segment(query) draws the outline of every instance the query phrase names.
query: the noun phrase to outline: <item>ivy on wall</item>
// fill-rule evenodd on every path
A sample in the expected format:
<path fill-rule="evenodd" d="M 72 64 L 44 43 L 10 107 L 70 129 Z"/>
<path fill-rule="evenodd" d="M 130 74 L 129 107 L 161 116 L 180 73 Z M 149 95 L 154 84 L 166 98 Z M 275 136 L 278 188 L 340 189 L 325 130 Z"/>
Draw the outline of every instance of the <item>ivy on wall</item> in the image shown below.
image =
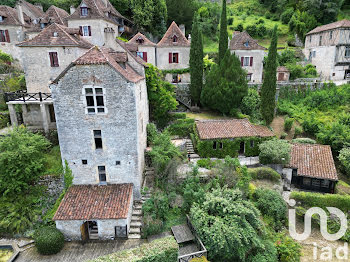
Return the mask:
<path fill-rule="evenodd" d="M 176 69 L 166 70 L 162 70 L 163 75 L 170 74 L 183 74 L 188 73 L 190 72 L 190 68 L 186 68 L 182 69 Z"/>

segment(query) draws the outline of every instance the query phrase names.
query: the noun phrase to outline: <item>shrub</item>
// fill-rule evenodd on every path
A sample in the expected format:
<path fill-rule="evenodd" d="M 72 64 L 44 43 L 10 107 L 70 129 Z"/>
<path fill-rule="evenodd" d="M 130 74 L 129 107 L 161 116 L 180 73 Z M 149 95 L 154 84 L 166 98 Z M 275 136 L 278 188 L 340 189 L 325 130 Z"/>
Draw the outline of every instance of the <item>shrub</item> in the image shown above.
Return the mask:
<path fill-rule="evenodd" d="M 348 175 L 350 175 L 350 148 L 343 148 L 340 152 L 338 158 L 341 164 L 343 169 L 346 173 Z"/>
<path fill-rule="evenodd" d="M 253 185 L 255 184 L 249 183 L 249 191 L 248 195 L 249 199 L 253 199 L 254 193 L 255 195 L 256 187 L 257 186 Z"/>
<path fill-rule="evenodd" d="M 205 159 L 200 159 L 197 161 L 197 165 L 200 167 L 208 169 L 212 169 L 218 162 L 218 161 L 213 161 L 209 159 L 211 158 L 203 158 Z M 219 159 L 220 163 L 221 161 Z"/>
<path fill-rule="evenodd" d="M 349 185 L 343 181 L 339 180 L 336 186 L 336 193 L 342 195 L 350 195 L 350 185 Z"/>
<path fill-rule="evenodd" d="M 156 125 L 153 123 L 149 123 L 147 126 L 147 141 L 149 145 L 151 145 L 158 134 Z"/>
<path fill-rule="evenodd" d="M 241 23 L 237 25 L 235 29 L 237 31 L 242 32 L 244 28 L 243 29 L 243 24 Z"/>
<path fill-rule="evenodd" d="M 255 196 L 256 200 L 256 205 L 263 215 L 265 215 L 269 216 L 273 219 L 275 223 L 274 227 L 278 230 L 283 226 L 287 218 L 287 207 L 285 202 L 281 195 L 277 192 L 273 190 L 269 189 L 259 189 L 261 188 L 257 189 L 254 196 Z"/>
<path fill-rule="evenodd" d="M 294 138 L 295 138 L 303 133 L 303 131 L 302 127 L 297 126 L 295 127 Z"/>
<path fill-rule="evenodd" d="M 294 10 L 293 8 L 289 8 L 287 9 L 282 13 L 280 18 L 282 23 L 284 24 L 288 24 L 292 16 L 293 16 Z"/>
<path fill-rule="evenodd" d="M 259 157 L 261 163 L 264 164 L 285 164 L 289 163 L 290 157 L 291 146 L 287 141 L 283 140 L 273 139 L 274 140 L 269 140 L 264 142 L 259 145 L 260 152 Z"/>
<path fill-rule="evenodd" d="M 292 118 L 287 117 L 284 122 L 284 130 L 286 131 L 290 131 L 293 125 L 294 121 L 294 119 Z"/>
<path fill-rule="evenodd" d="M 295 139 L 294 140 L 293 138 L 292 143 L 296 143 L 309 144 L 316 144 L 316 141 L 312 139 L 308 138 L 297 138 Z"/>
<path fill-rule="evenodd" d="M 248 171 L 249 172 L 252 179 L 265 179 L 270 180 L 276 182 L 280 181 L 281 176 L 280 175 L 280 174 L 273 169 L 268 167 L 260 167 L 256 168 L 249 168 Z"/>
<path fill-rule="evenodd" d="M 257 26 L 253 24 L 254 25 L 248 25 L 246 28 L 246 30 L 249 34 L 250 35 L 253 37 L 257 35 Z"/>
<path fill-rule="evenodd" d="M 260 96 L 257 90 L 253 89 L 254 88 L 249 88 L 248 90 L 248 94 L 242 99 L 241 108 L 242 113 L 250 116 L 257 119 L 260 118 L 260 105 L 261 101 Z"/>
<path fill-rule="evenodd" d="M 229 17 L 228 20 L 228 25 L 232 25 L 234 20 L 233 17 Z"/>
<path fill-rule="evenodd" d="M 34 235 L 35 244 L 39 253 L 45 255 L 50 255 L 58 253 L 63 247 L 64 245 L 64 237 L 62 233 L 57 229 L 53 227 L 43 227 L 36 231 Z"/>
<path fill-rule="evenodd" d="M 280 139 L 284 139 L 289 135 L 287 133 L 283 132 L 280 137 Z"/>
<path fill-rule="evenodd" d="M 0 129 L 7 127 L 7 126 L 10 122 L 9 114 L 7 113 L 0 113 Z"/>
<path fill-rule="evenodd" d="M 277 249 L 279 260 L 281 262 L 298 262 L 300 261 L 301 253 L 302 246 L 288 235 L 287 233 L 281 232 L 282 233 L 277 233 L 274 239 L 275 241 L 275 245 Z"/>
<path fill-rule="evenodd" d="M 153 218 L 153 217 L 149 215 L 145 215 L 143 218 L 142 236 L 143 238 L 147 238 L 150 236 L 158 234 L 162 232 L 163 228 L 163 221 L 159 219 Z"/>
<path fill-rule="evenodd" d="M 107 255 L 93 260 L 90 262 L 105 262 L 109 261 L 128 262 L 176 262 L 178 255 L 178 246 L 173 236 L 169 236 L 164 238 L 155 240 L 149 243 L 144 244 L 139 247 L 131 249 L 124 250 L 113 254 Z"/>
<path fill-rule="evenodd" d="M 181 137 L 189 137 L 192 132 L 193 132 L 193 128 L 195 120 L 193 119 L 178 119 L 167 128 L 168 131 L 170 135 L 177 135 Z"/>
<path fill-rule="evenodd" d="M 169 211 L 169 201 L 168 196 L 164 192 L 158 191 L 158 192 L 154 193 L 151 198 L 146 201 L 143 205 L 142 209 L 144 214 L 147 215 L 151 216 L 152 218 L 157 219 L 165 220 L 166 215 Z"/>
<path fill-rule="evenodd" d="M 187 177 L 183 185 L 183 192 L 184 202 L 183 207 L 186 212 L 188 212 L 194 203 L 200 203 L 204 200 L 204 196 L 205 192 L 200 183 L 198 168 L 194 167 L 192 172 L 190 176 Z"/>

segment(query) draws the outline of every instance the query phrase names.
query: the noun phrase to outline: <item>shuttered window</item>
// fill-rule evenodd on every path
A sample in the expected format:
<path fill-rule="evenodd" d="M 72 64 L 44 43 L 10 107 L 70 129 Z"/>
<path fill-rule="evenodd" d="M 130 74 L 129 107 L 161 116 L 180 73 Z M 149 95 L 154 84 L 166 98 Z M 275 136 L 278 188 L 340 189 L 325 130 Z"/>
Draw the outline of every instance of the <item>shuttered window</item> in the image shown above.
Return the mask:
<path fill-rule="evenodd" d="M 177 53 L 169 53 L 169 61 L 170 65 L 172 63 L 179 63 L 179 54 Z"/>
<path fill-rule="evenodd" d="M 9 32 L 8 30 L 0 30 L 0 42 L 6 42 L 10 43 L 10 39 Z"/>
<path fill-rule="evenodd" d="M 85 36 L 91 36 L 91 27 L 89 26 L 81 26 L 79 27 L 80 31 L 80 35 Z"/>
<path fill-rule="evenodd" d="M 137 56 L 138 56 L 144 60 L 146 63 L 147 61 L 147 52 L 137 52 Z"/>
<path fill-rule="evenodd" d="M 253 66 L 253 57 L 241 57 L 241 66 L 247 67 L 248 66 Z"/>
<path fill-rule="evenodd" d="M 51 67 L 59 67 L 58 57 L 57 52 L 49 52 L 49 55 Z"/>

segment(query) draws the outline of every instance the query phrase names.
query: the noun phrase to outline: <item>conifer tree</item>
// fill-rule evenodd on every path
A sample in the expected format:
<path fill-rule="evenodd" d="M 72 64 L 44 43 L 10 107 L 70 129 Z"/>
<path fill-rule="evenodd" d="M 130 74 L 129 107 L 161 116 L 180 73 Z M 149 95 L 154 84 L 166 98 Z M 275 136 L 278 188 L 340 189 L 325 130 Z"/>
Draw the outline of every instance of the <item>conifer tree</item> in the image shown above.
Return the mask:
<path fill-rule="evenodd" d="M 227 22 L 226 4 L 226 0 L 223 0 L 222 3 L 222 11 L 220 23 L 220 29 L 219 48 L 219 54 L 218 58 L 219 64 L 225 55 L 226 51 L 228 48 L 228 41 Z"/>
<path fill-rule="evenodd" d="M 201 96 L 201 104 L 213 110 L 219 111 L 224 114 L 229 114 L 234 115 L 241 104 L 243 97 L 247 95 L 248 91 L 248 87 L 246 77 L 246 71 L 241 67 L 239 59 L 235 54 L 231 54 L 229 50 L 227 50 L 224 57 L 219 65 L 214 65 L 206 77 L 206 82 L 203 88 Z"/>
<path fill-rule="evenodd" d="M 264 79 L 263 84 L 261 90 L 261 114 L 267 125 L 271 123 L 274 117 L 275 105 L 276 85 L 277 77 L 276 79 L 277 61 L 277 26 L 275 26 L 272 35 L 272 40 L 270 45 L 269 50 L 268 56 L 264 73 Z"/>
<path fill-rule="evenodd" d="M 191 98 L 194 103 L 198 105 L 200 101 L 200 97 L 203 85 L 203 66 L 204 68 L 203 59 L 203 47 L 202 34 L 198 24 L 198 19 L 196 14 L 195 16 L 192 28 L 192 35 L 190 55 L 190 66 L 191 82 L 190 86 Z"/>

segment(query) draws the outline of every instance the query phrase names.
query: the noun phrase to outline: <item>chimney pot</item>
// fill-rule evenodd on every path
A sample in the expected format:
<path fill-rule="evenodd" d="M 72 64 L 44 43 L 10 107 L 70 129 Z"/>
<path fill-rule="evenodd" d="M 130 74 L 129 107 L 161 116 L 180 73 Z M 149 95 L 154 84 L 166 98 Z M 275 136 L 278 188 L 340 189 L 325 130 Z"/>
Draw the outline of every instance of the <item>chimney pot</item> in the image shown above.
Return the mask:
<path fill-rule="evenodd" d="M 186 25 L 182 24 L 180 25 L 179 26 L 179 27 L 183 34 L 185 35 L 185 26 Z"/>

